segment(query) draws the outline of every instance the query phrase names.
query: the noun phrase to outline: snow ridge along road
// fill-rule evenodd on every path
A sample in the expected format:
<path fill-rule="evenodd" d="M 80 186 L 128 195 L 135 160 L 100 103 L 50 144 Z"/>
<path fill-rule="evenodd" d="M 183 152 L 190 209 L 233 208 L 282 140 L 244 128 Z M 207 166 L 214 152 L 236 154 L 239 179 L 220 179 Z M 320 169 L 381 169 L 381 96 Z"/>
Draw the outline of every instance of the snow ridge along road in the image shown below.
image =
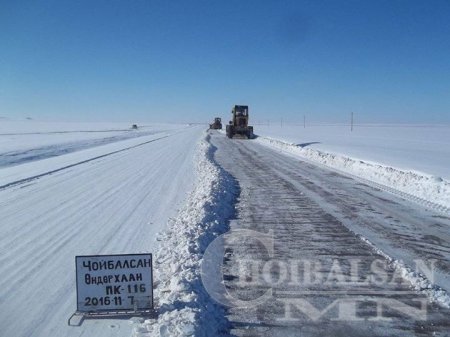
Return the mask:
<path fill-rule="evenodd" d="M 171 219 L 168 229 L 159 235 L 158 239 L 160 243 L 155 258 L 155 298 L 159 309 L 157 319 L 146 320 L 134 328 L 133 337 L 159 336 L 164 337 L 191 336 L 204 337 L 224 335 L 228 335 L 228 322 L 225 318 L 224 308 L 214 302 L 204 288 L 200 278 L 200 266 L 204 251 L 213 240 L 228 229 L 227 222 L 235 213 L 234 206 L 237 193 L 237 183 L 230 175 L 216 164 L 213 158 L 216 148 L 209 143 L 209 135 L 199 145 L 196 156 L 196 182 L 194 190 L 190 194 L 186 204 L 175 218 Z"/>
<path fill-rule="evenodd" d="M 333 154 L 314 149 L 304 148 L 296 144 L 291 143 L 268 137 L 259 136 L 256 141 L 262 144 L 294 156 L 300 157 L 304 160 L 308 160 L 318 165 L 322 165 L 361 181 L 415 202 L 421 205 L 435 210 L 450 215 L 450 182 L 442 178 L 423 173 L 403 170 L 389 166 L 362 160 L 352 158 L 342 155 Z"/>

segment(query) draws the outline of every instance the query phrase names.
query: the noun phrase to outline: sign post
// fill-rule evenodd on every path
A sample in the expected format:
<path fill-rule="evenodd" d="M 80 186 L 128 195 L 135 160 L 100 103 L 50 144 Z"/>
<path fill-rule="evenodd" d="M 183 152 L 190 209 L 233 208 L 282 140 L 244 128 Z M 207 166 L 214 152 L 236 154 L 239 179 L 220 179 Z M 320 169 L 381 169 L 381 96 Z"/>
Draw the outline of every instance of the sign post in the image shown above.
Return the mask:
<path fill-rule="evenodd" d="M 92 316 L 99 315 L 113 315 L 136 314 L 149 313 L 153 308 L 153 289 L 152 254 L 124 254 L 117 255 L 76 256 L 77 311 L 74 315 Z"/>

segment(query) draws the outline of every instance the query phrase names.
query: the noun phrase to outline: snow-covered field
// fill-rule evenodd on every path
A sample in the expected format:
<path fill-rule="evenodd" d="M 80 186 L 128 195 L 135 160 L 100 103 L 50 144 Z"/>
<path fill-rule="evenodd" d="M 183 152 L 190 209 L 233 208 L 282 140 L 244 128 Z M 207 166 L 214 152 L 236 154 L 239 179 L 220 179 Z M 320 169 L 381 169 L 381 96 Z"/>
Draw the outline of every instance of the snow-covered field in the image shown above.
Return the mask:
<path fill-rule="evenodd" d="M 258 125 L 255 129 L 255 133 L 261 136 L 258 141 L 288 153 L 300 156 L 315 162 L 389 187 L 450 209 L 450 126 L 376 125 L 356 126 L 351 133 L 349 126 L 337 125 L 330 126 L 322 125 L 304 126 Z"/>

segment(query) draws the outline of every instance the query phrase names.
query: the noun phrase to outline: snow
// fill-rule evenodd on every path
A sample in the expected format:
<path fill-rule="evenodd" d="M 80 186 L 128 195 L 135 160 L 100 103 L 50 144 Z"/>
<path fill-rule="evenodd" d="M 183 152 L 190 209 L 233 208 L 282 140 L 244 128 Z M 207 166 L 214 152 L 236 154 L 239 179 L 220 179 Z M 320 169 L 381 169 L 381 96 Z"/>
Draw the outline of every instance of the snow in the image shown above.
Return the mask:
<path fill-rule="evenodd" d="M 159 236 L 160 245 L 157 251 L 155 261 L 155 296 L 159 302 L 159 316 L 155 319 L 150 319 L 135 327 L 133 337 L 162 336 L 216 336 L 226 329 L 227 323 L 222 307 L 215 303 L 202 285 L 200 272 L 203 252 L 211 241 L 227 230 L 227 221 L 234 213 L 234 200 L 236 196 L 236 186 L 232 177 L 215 164 L 213 158 L 214 148 L 208 143 L 208 137 L 200 143 L 196 158 L 196 187 L 189 196 L 187 203 L 179 213 L 177 217 L 171 220 L 169 228 Z"/>
<path fill-rule="evenodd" d="M 370 246 L 373 250 L 385 258 L 392 267 L 397 270 L 400 276 L 411 284 L 412 288 L 419 292 L 425 294 L 429 298 L 431 302 L 435 302 L 446 308 L 450 308 L 450 297 L 448 293 L 443 289 L 436 285 L 431 283 L 429 279 L 423 274 L 413 270 L 409 267 L 401 260 L 395 259 L 388 255 L 381 249 L 377 247 L 365 237 L 361 235 L 358 235 L 360 239 Z"/>
<path fill-rule="evenodd" d="M 236 181 L 214 161 L 215 147 L 210 144 L 202 126 L 144 124 L 136 131 L 130 131 L 131 124 L 105 123 L 101 124 L 24 122 L 0 121 L 0 276 L 0 334 L 7 336 L 130 336 L 137 337 L 160 336 L 218 336 L 228 328 L 223 308 L 213 301 L 202 285 L 200 269 L 204 251 L 215 238 L 228 230 L 227 222 L 233 217 L 238 188 Z M 450 129 L 443 127 L 357 127 L 353 133 L 340 126 L 320 126 L 304 129 L 298 126 L 270 127 L 256 126 L 255 130 L 260 136 L 256 141 L 279 151 L 408 193 L 450 208 L 449 166 L 450 162 Z M 74 257 L 78 255 L 136 253 L 154 253 L 154 293 L 157 316 L 149 318 L 87 320 L 79 327 L 67 327 L 67 320 L 76 308 Z M 443 305 L 449 305 L 448 295 L 411 270 L 401 261 L 391 258 L 379 250 L 416 288 Z"/>
<path fill-rule="evenodd" d="M 219 148 L 216 160 L 239 180 L 241 192 L 236 208 L 240 226 L 266 233 L 273 229 L 276 234 L 277 260 L 285 264 L 293 258 L 327 261 L 350 261 L 355 258 L 370 261 L 384 257 L 392 263 L 389 270 L 409 281 L 403 283 L 405 293 L 414 289 L 421 293 L 416 296 L 426 302 L 425 294 L 432 300 L 445 307 L 450 303 L 448 294 L 445 290 L 448 283 L 448 238 L 449 218 L 424 209 L 408 202 L 326 168 L 309 162 L 295 153 L 297 146 L 278 141 L 261 140 L 270 147 L 260 146 L 261 137 L 255 140 L 227 140 L 223 134 L 212 136 L 212 143 Z M 226 312 L 232 326 L 231 333 L 237 335 L 290 335 L 294 331 L 304 331 L 306 335 L 319 331 L 328 336 L 343 331 L 359 335 L 365 330 L 366 334 L 375 329 L 391 335 L 414 334 L 415 324 L 411 322 L 398 329 L 405 322 L 396 315 L 392 319 L 391 323 L 379 322 L 370 329 L 366 326 L 357 333 L 356 324 L 347 321 L 341 331 L 339 323 L 326 327 L 322 321 L 311 324 L 300 319 L 290 331 L 272 319 L 283 314 L 283 309 L 277 308 L 273 300 L 253 310 L 230 309 Z M 252 246 L 248 247 L 243 243 L 229 249 L 236 258 L 226 258 L 232 266 L 248 257 L 261 256 Z M 448 330 L 448 311 L 442 310 L 442 320 L 438 323 L 430 309 L 429 324 L 431 332 Z M 380 292 L 381 297 L 401 290 L 392 284 L 369 285 L 368 291 L 375 293 Z M 436 259 L 436 270 L 430 273 L 422 272 L 428 268 L 418 269 L 411 268 L 416 260 L 428 266 L 430 259 Z M 245 269 L 226 274 L 228 282 L 239 282 L 239 276 L 246 275 Z M 328 295 L 320 293 L 328 287 L 312 287 L 319 290 L 318 295 L 310 300 L 320 303 Z M 287 287 L 295 285 L 295 289 L 291 294 L 295 296 L 298 284 L 290 282 L 289 276 L 279 276 L 276 280 L 284 279 Z M 246 295 L 256 289 L 248 283 L 241 288 Z M 368 244 L 367 237 L 372 243 L 377 255 L 365 244 L 361 244 L 359 237 Z M 348 285 L 342 289 L 348 294 L 355 288 Z M 437 276 L 445 274 L 447 282 L 440 288 L 443 279 Z M 227 283 L 228 290 L 240 287 L 231 285 Z M 292 149 L 293 155 L 285 156 Z M 277 289 L 285 290 L 284 284 Z M 289 271 L 288 267 L 277 269 Z M 403 294 L 397 293 L 398 298 L 402 298 Z M 311 330 L 303 329 L 310 325 Z"/>
<path fill-rule="evenodd" d="M 139 137 L 112 143 L 106 145 L 96 146 L 85 150 L 61 155 L 59 151 L 57 151 L 59 155 L 43 160 L 39 160 L 28 162 L 18 166 L 6 167 L 0 171 L 0 189 L 10 185 L 13 185 L 19 182 L 31 181 L 40 176 L 51 174 L 60 170 L 83 164 L 90 161 L 95 160 L 147 144 L 170 136 L 174 137 L 178 132 L 158 132 L 153 135 Z M 64 144 L 60 146 L 65 147 Z"/>
<path fill-rule="evenodd" d="M 166 229 L 169 219 L 177 214 L 177 210 L 184 205 L 187 194 L 193 189 L 196 176 L 194 158 L 197 152 L 197 143 L 202 137 L 202 127 L 175 127 L 172 131 L 154 126 L 155 134 L 120 141 L 0 169 L 0 265 L 0 327 L 2 336 L 130 336 L 134 325 L 143 323 L 138 319 L 128 320 L 85 320 L 81 327 L 68 327 L 67 320 L 76 308 L 74 256 L 79 255 L 135 253 L 156 252 L 156 235 Z M 190 332 L 189 319 L 183 333 Z M 99 130 L 106 130 L 109 126 L 100 126 Z"/>
<path fill-rule="evenodd" d="M 439 209 L 448 212 L 450 207 L 450 131 L 450 127 L 446 126 L 356 126 L 352 133 L 347 126 L 313 126 L 304 128 L 300 126 L 265 126 L 261 125 L 254 129 L 260 137 L 257 141 L 277 149 L 361 178 L 405 193 L 422 203 L 431 202 Z"/>
<path fill-rule="evenodd" d="M 291 126 L 285 125 L 281 126 L 277 125 L 257 125 L 254 130 L 258 135 L 270 137 L 296 144 L 303 148 L 318 150 L 325 152 L 392 166 L 404 171 L 409 170 L 422 172 L 450 180 L 450 125 L 423 126 L 419 125 L 356 125 L 352 133 L 347 125 L 316 125 L 303 127 L 302 125 Z"/>
<path fill-rule="evenodd" d="M 151 135 L 157 133 L 172 131 L 185 127 L 185 125 L 155 124 L 140 124 L 137 130 L 131 130 L 131 124 L 119 123 L 64 123 L 29 121 L 8 121 L 0 121 L 0 167 L 12 166 L 31 161 L 39 160 L 84 149 L 128 139 Z"/>

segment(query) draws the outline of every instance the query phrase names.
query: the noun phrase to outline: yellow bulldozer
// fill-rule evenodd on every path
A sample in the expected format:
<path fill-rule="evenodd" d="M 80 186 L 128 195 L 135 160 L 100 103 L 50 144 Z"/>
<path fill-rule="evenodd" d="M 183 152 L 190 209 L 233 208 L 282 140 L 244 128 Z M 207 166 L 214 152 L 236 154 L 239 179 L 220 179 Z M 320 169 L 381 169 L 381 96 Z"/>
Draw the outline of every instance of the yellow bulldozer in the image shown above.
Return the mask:
<path fill-rule="evenodd" d="M 226 134 L 228 138 L 234 138 L 249 139 L 253 138 L 253 127 L 248 125 L 249 117 L 248 106 L 242 105 L 235 105 L 231 111 L 232 115 L 232 119 L 226 127 Z"/>

